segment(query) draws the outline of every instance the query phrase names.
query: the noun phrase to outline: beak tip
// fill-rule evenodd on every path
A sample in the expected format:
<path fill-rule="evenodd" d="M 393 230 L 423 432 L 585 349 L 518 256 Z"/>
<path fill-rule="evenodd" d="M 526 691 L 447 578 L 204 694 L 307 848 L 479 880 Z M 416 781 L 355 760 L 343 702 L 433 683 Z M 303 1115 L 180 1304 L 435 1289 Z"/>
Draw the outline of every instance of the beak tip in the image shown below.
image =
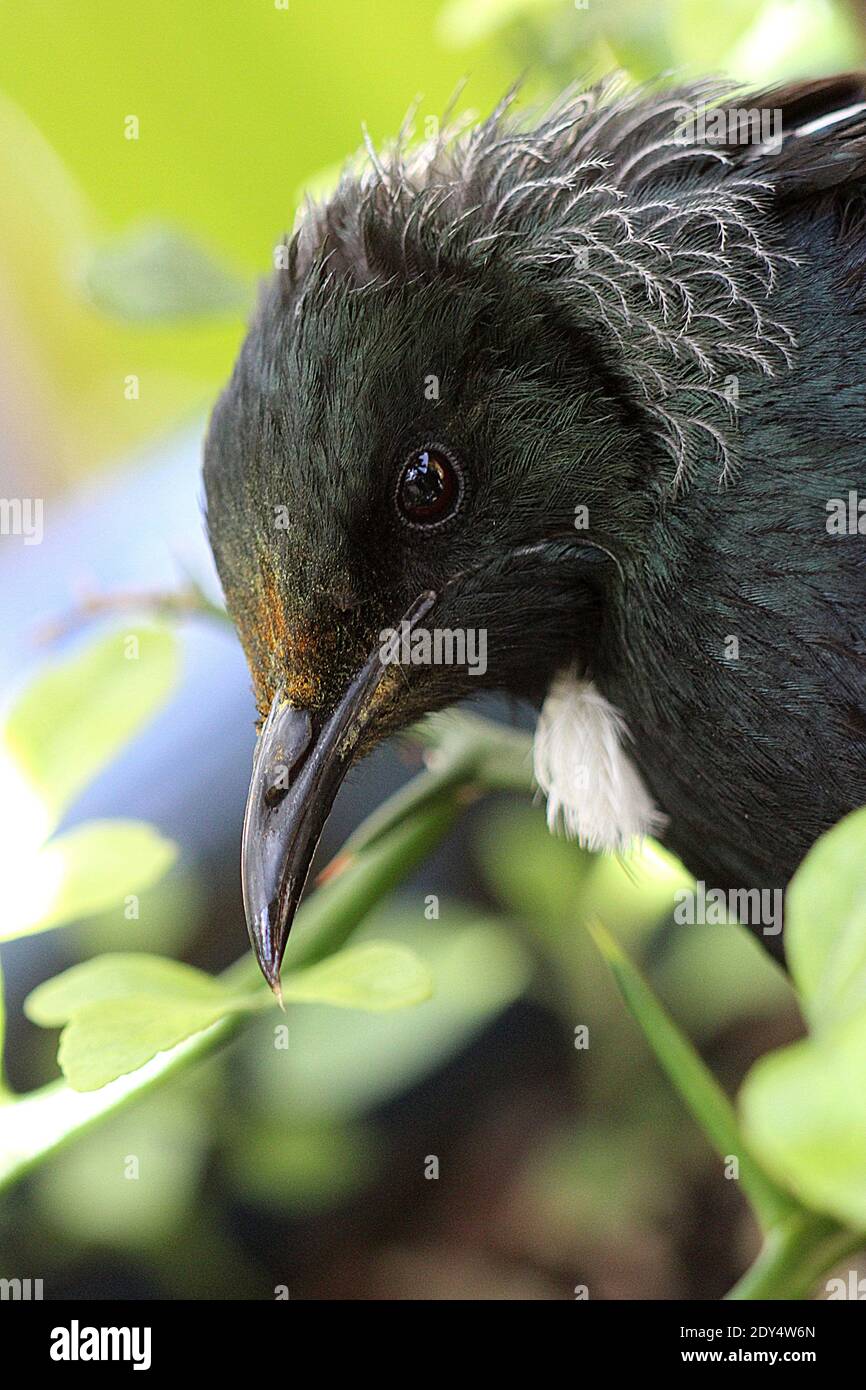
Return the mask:
<path fill-rule="evenodd" d="M 261 972 L 267 984 L 279 1001 L 282 1002 L 281 981 L 281 966 L 279 960 L 259 954 L 258 961 Z"/>
<path fill-rule="evenodd" d="M 262 974 L 281 1009 L 285 1011 L 281 982 L 281 961 L 277 958 L 266 957 L 257 953 L 257 959 Z"/>
<path fill-rule="evenodd" d="M 281 983 L 281 970 L 283 954 L 288 933 L 275 933 L 269 919 L 269 912 L 257 918 L 249 930 L 252 946 L 262 975 L 282 1008 L 283 1006 Z"/>

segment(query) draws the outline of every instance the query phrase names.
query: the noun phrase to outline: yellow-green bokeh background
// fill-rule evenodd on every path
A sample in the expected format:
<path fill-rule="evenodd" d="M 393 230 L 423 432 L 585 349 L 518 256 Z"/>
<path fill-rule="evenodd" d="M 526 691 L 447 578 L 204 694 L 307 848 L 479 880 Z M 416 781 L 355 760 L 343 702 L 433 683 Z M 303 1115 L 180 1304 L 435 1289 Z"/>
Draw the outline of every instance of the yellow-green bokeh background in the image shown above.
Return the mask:
<path fill-rule="evenodd" d="M 530 95 L 553 90 L 565 80 L 620 64 L 642 79 L 671 68 L 687 73 L 723 67 L 748 80 L 855 64 L 862 45 L 856 10 L 828 0 L 728 0 L 673 0 L 652 7 L 639 0 L 590 0 L 585 10 L 567 0 L 367 0 L 151 0 L 141 6 L 110 0 L 1 0 L 0 21 L 0 341 L 4 343 L 3 404 L 19 466 L 48 486 L 104 464 L 205 404 L 231 365 L 244 315 L 234 312 L 183 323 L 131 323 L 96 310 L 80 289 L 93 250 L 147 222 L 177 229 L 250 284 L 268 268 L 272 245 L 292 221 L 301 189 L 357 149 L 364 121 L 376 141 L 393 134 L 410 104 L 420 96 L 420 117 L 441 112 L 462 78 L 469 79 L 459 105 L 483 111 L 522 73 Z M 140 398 L 127 401 L 122 384 L 129 373 L 141 377 Z M 132 114 L 141 123 L 138 140 L 125 139 L 124 122 Z"/>

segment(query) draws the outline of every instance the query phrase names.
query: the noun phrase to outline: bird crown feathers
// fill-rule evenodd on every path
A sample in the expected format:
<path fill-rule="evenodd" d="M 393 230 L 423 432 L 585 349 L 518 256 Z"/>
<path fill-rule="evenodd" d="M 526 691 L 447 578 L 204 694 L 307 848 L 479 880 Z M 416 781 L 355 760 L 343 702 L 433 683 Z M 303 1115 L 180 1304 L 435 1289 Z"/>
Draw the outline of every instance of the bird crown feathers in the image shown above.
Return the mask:
<path fill-rule="evenodd" d="M 284 282 L 299 316 L 310 295 L 325 295 L 336 278 L 350 279 L 353 292 L 366 293 L 450 269 L 483 270 L 499 266 L 527 277 L 603 341 L 670 465 L 674 490 L 688 482 L 699 460 L 714 456 L 724 482 L 737 470 L 735 423 L 739 392 L 730 388 L 742 372 L 772 377 L 791 367 L 795 335 L 769 311 L 781 268 L 792 259 L 775 247 L 768 213 L 771 185 L 728 151 L 683 139 L 683 115 L 721 102 L 731 89 L 711 80 L 663 92 L 628 88 L 615 77 L 586 90 L 569 92 L 529 128 L 515 117 L 513 90 L 485 121 L 470 128 L 445 122 L 433 140 L 412 144 L 411 112 L 395 144 L 379 154 L 368 139 L 360 160 L 347 170 L 330 202 L 304 208 L 289 246 Z"/>

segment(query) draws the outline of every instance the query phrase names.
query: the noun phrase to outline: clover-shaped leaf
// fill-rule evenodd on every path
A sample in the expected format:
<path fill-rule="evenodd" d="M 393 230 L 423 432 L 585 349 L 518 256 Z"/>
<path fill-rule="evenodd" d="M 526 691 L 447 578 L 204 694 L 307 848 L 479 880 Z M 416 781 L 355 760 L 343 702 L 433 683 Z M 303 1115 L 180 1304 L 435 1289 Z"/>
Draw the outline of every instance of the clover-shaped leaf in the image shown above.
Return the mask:
<path fill-rule="evenodd" d="M 212 977 L 189 966 L 164 958 L 136 953 L 104 955 L 74 967 L 33 990 L 25 1002 L 25 1012 L 32 1021 L 46 1027 L 64 1026 L 57 1058 L 70 1084 L 77 1090 L 94 1090 L 129 1072 L 228 1015 L 260 1006 L 261 997 L 238 993 Z"/>
<path fill-rule="evenodd" d="M 232 1014 L 256 1011 L 271 1004 L 271 997 L 264 985 L 250 992 L 171 959 L 140 953 L 110 953 L 76 966 L 36 988 L 25 1001 L 25 1013 L 35 1023 L 45 1027 L 63 1027 L 57 1059 L 71 1087 L 81 1091 L 94 1090 L 131 1071 Z M 430 969 L 411 951 L 397 943 L 370 942 L 338 952 L 316 964 L 283 977 L 284 1000 L 380 1011 L 405 1007 L 427 998 L 433 990 Z"/>

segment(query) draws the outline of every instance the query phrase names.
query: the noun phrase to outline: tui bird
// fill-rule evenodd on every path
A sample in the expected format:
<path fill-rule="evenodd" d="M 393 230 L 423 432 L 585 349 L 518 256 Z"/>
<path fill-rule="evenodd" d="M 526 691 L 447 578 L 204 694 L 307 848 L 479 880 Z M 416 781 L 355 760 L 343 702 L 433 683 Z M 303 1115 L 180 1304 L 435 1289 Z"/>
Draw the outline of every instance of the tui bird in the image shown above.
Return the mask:
<path fill-rule="evenodd" d="M 307 207 L 284 245 L 207 433 L 204 469 L 209 535 L 227 601 L 250 665 L 261 724 L 243 832 L 243 883 L 249 933 L 265 978 L 278 990 L 281 957 L 323 824 L 347 769 L 385 737 L 427 712 L 490 689 L 536 701 L 535 776 L 548 798 L 548 816 L 590 847 L 614 849 L 652 831 L 705 883 L 719 890 L 782 888 L 817 835 L 866 799 L 866 504 L 866 461 L 866 81 L 845 75 L 741 96 L 714 81 L 634 91 L 615 78 L 563 97 L 532 125 L 516 118 L 512 93 L 485 122 L 413 147 L 408 129 L 382 154 L 369 145 L 323 205 Z M 410 644 L 421 634 L 485 634 L 485 669 L 442 659 L 400 664 L 387 632 Z"/>

